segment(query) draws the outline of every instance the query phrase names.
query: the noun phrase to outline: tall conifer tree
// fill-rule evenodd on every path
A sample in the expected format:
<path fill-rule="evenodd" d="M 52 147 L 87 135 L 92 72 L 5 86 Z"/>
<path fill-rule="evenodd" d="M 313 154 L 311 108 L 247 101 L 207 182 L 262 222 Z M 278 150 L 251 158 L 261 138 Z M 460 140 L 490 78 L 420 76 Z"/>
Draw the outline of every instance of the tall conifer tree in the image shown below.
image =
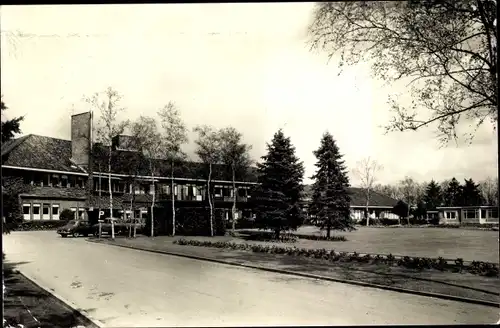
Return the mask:
<path fill-rule="evenodd" d="M 346 230 L 353 230 L 353 223 L 350 214 L 350 197 L 348 191 L 350 184 L 345 165 L 338 147 L 333 137 L 330 133 L 326 132 L 322 138 L 320 147 L 313 152 L 317 159 L 316 165 L 317 170 L 314 176 L 312 177 L 315 181 L 312 187 L 313 192 L 311 210 L 316 217 L 320 227 L 327 230 L 327 237 L 330 237 L 332 229 L 345 231 Z"/>

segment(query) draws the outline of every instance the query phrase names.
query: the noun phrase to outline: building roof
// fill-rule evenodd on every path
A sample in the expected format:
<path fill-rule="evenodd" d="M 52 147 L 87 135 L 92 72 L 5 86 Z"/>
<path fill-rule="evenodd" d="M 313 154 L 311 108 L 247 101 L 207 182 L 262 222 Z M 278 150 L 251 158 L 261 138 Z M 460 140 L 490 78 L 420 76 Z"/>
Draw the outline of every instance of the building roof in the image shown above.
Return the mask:
<path fill-rule="evenodd" d="M 390 197 L 374 191 L 370 192 L 370 206 L 385 207 L 394 207 L 397 203 L 399 201 Z M 363 188 L 351 187 L 347 189 L 351 198 L 351 206 L 365 206 L 366 204 L 365 192 Z M 312 185 L 305 185 L 304 188 L 304 197 L 309 199 L 312 195 Z"/>
<path fill-rule="evenodd" d="M 86 199 L 87 194 L 85 189 L 73 188 L 47 187 L 30 186 L 27 191 L 21 194 L 25 197 L 50 198 L 76 199 Z"/>
<path fill-rule="evenodd" d="M 73 165 L 70 160 L 72 154 L 71 141 L 67 140 L 30 134 L 10 141 L 2 145 L 2 165 L 18 167 L 61 171 L 79 173 L 84 172 L 79 168 Z M 130 175 L 136 160 L 137 176 L 149 176 L 149 163 L 146 159 L 138 160 L 137 152 L 121 150 L 114 150 L 112 161 L 112 173 Z M 207 179 L 207 170 L 203 163 L 191 162 L 187 161 L 174 167 L 174 177 L 196 179 Z M 94 162 L 93 171 L 107 172 L 107 149 L 95 143 L 93 150 L 96 155 Z M 231 180 L 231 175 L 224 165 L 213 165 L 212 180 Z M 156 158 L 154 162 L 158 170 L 157 176 L 167 177 L 171 175 L 169 162 Z M 255 169 L 251 167 L 249 171 L 238 175 L 237 181 L 257 182 Z"/>
<path fill-rule="evenodd" d="M 20 138 L 12 140 L 2 146 L 2 165 L 30 168 L 63 171 L 68 172 L 83 173 L 80 169 L 76 167 L 70 162 L 71 154 L 71 141 L 30 134 Z"/>

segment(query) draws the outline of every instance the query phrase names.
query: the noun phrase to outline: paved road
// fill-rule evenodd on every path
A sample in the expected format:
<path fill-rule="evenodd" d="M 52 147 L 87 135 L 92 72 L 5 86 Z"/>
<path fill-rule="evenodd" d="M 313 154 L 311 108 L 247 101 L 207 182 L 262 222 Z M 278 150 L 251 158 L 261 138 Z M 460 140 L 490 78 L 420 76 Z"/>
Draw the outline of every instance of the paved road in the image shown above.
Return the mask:
<path fill-rule="evenodd" d="M 313 280 L 201 261 L 125 249 L 112 246 L 89 243 L 82 239 L 62 239 L 53 232 L 16 232 L 3 237 L 3 247 L 9 261 L 20 262 L 18 269 L 34 277 L 46 287 L 54 290 L 60 295 L 87 311 L 107 326 L 218 326 L 281 325 L 331 325 L 414 324 L 495 323 L 499 318 L 499 310 L 494 308 L 428 298 L 336 283 Z"/>

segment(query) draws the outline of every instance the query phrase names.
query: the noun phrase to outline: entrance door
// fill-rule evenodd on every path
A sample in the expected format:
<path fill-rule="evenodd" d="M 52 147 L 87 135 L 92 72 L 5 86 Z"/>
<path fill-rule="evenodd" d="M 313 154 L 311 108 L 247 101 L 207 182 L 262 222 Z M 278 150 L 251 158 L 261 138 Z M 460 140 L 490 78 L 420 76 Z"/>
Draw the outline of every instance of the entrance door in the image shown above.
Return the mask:
<path fill-rule="evenodd" d="M 33 220 L 41 220 L 41 208 L 40 210 L 41 205 L 39 204 L 33 204 Z"/>

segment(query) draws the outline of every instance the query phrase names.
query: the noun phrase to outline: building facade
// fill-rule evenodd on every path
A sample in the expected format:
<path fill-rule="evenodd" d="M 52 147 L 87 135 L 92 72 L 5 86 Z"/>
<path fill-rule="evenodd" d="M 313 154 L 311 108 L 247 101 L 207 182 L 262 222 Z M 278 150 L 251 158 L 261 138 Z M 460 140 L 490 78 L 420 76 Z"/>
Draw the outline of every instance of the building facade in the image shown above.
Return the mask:
<path fill-rule="evenodd" d="M 59 220 L 60 212 L 67 208 L 73 212 L 76 218 L 87 218 L 95 221 L 99 217 L 113 216 L 126 219 L 131 217 L 132 203 L 135 209 L 134 217 L 142 218 L 152 204 L 154 194 L 156 204 L 170 202 L 173 196 L 178 206 L 205 206 L 206 194 L 206 168 L 200 163 L 187 162 L 176 165 L 173 174 L 169 162 L 162 160 L 153 160 L 156 173 L 153 177 L 149 171 L 149 161 L 139 156 L 135 149 L 127 149 L 126 144 L 129 137 L 119 136 L 113 140 L 112 170 L 108 172 L 107 158 L 101 155 L 109 152 L 109 147 L 92 143 L 92 116 L 90 112 L 71 116 L 71 140 L 66 140 L 30 134 L 8 142 L 2 146 L 2 178 L 22 180 L 23 190 L 19 196 L 19 205 L 22 210 L 22 218 L 27 221 L 48 220 Z M 233 200 L 233 190 L 231 182 L 224 167 L 217 165 L 214 169 L 212 181 L 215 207 L 224 209 L 229 213 Z M 248 203 L 250 188 L 257 183 L 255 177 L 251 172 L 236 183 L 238 216 L 251 215 Z M 131 162 L 139 158 L 143 159 L 135 164 L 132 171 Z"/>

